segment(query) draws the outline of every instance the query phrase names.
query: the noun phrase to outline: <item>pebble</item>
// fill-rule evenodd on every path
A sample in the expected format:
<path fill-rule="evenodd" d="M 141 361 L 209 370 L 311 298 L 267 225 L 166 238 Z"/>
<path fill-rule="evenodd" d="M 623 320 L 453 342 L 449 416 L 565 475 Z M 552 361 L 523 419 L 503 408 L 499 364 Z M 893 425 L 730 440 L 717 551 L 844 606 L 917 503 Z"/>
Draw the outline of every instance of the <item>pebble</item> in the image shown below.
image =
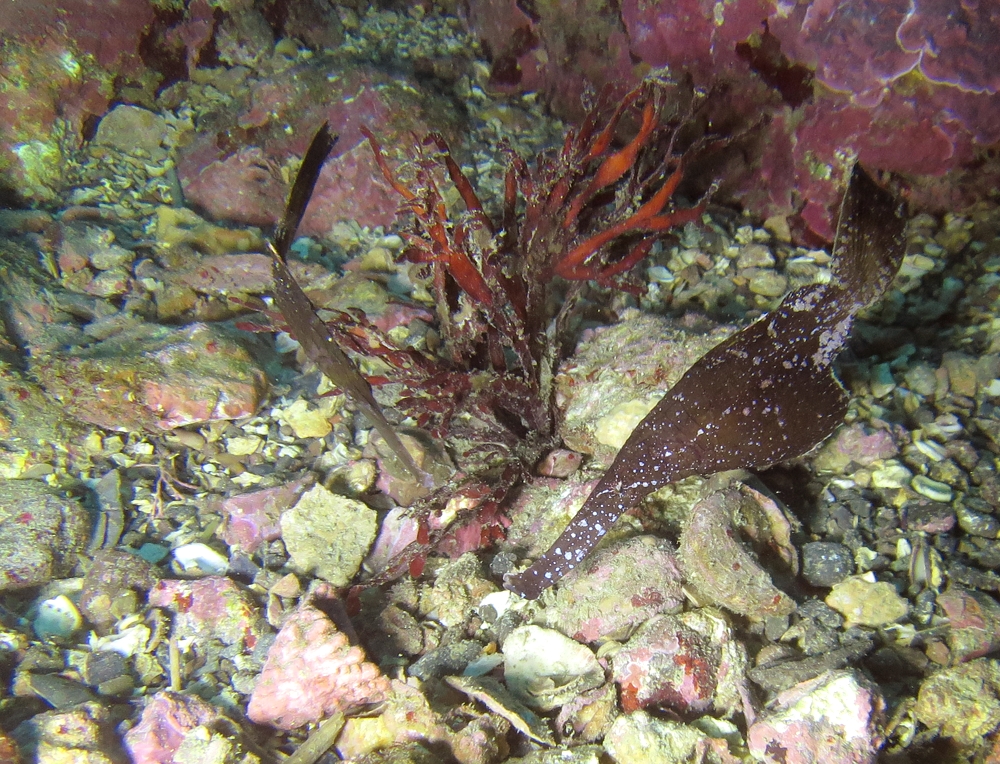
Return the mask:
<path fill-rule="evenodd" d="M 850 549 L 842 544 L 834 542 L 810 542 L 802 545 L 802 576 L 810 585 L 822 587 L 829 587 L 841 582 L 854 572 L 854 557 Z"/>
<path fill-rule="evenodd" d="M 737 269 L 754 268 L 770 268 L 776 263 L 770 247 L 759 243 L 752 243 L 740 247 L 736 262 Z"/>
<path fill-rule="evenodd" d="M 927 533 L 947 533 L 956 525 L 956 514 L 951 505 L 939 502 L 921 499 L 907 502 L 902 508 L 902 525 L 905 530 L 920 531 Z"/>
<path fill-rule="evenodd" d="M 194 542 L 177 547 L 173 551 L 174 562 L 177 573 L 185 576 L 196 577 L 223 575 L 228 571 L 229 565 L 228 558 L 202 542 Z"/>
<path fill-rule="evenodd" d="M 274 487 L 230 496 L 222 501 L 218 509 L 227 520 L 218 535 L 230 546 L 250 554 L 255 552 L 266 543 L 278 539 L 281 533 L 280 522 L 281 514 L 296 502 L 312 484 L 314 478 L 307 476 L 301 479 Z"/>
<path fill-rule="evenodd" d="M 913 444 L 914 448 L 929 459 L 935 462 L 945 459 L 947 455 L 947 451 L 945 447 L 935 441 L 920 439 L 919 438 L 914 440 Z"/>
<path fill-rule="evenodd" d="M 984 656 L 1000 647 L 1000 604 L 988 594 L 967 589 L 953 582 L 946 590 L 937 596 L 936 601 L 948 620 L 948 631 L 946 637 L 952 660 L 957 663 L 965 662 Z"/>
<path fill-rule="evenodd" d="M 133 105 L 122 104 L 117 106 L 105 115 L 99 123 L 93 140 L 94 144 L 112 147 L 127 153 L 131 153 L 138 149 L 153 157 L 164 151 L 161 145 L 166 138 L 167 130 L 167 122 L 161 115 Z"/>
<path fill-rule="evenodd" d="M 909 484 L 913 477 L 913 473 L 902 464 L 891 459 L 883 466 L 873 471 L 871 475 L 871 485 L 874 488 L 891 489 L 901 488 Z"/>
<path fill-rule="evenodd" d="M 821 446 L 814 460 L 814 465 L 818 470 L 840 474 L 848 470 L 853 465 L 870 466 L 881 460 L 890 459 L 899 452 L 891 434 L 884 430 L 872 431 L 860 423 L 840 427 L 835 434 Z"/>
<path fill-rule="evenodd" d="M 909 613 L 909 602 L 899 595 L 891 584 L 883 581 L 876 581 L 872 573 L 861 574 L 836 584 L 825 599 L 826 604 L 843 615 L 847 622 L 846 626 L 857 625 L 877 628 L 898 621 Z"/>
<path fill-rule="evenodd" d="M 147 592 L 160 577 L 160 570 L 142 556 L 118 549 L 104 549 L 95 555 L 83 580 L 83 586 L 78 606 L 100 635 L 108 633 L 115 621 L 138 611 Z M 164 558 L 169 550 L 162 547 Z"/>
<path fill-rule="evenodd" d="M 993 539 L 1000 538 L 1000 521 L 990 515 L 970 509 L 963 502 L 956 502 L 956 514 L 959 527 L 969 535 Z"/>
<path fill-rule="evenodd" d="M 503 643 L 505 681 L 512 693 L 528 706 L 544 712 L 560 707 L 582 693 L 600 686 L 604 681 L 604 671 L 591 650 L 557 631 L 533 625 L 519 627 L 509 634 Z"/>
<path fill-rule="evenodd" d="M 788 278 L 782 274 L 776 272 L 772 270 L 762 270 L 752 275 L 749 280 L 748 287 L 751 292 L 758 295 L 766 297 L 774 298 L 782 296 L 788 290 Z"/>
<path fill-rule="evenodd" d="M 83 626 L 82 617 L 76 605 L 65 595 L 58 595 L 40 603 L 32 625 L 36 635 L 40 640 L 57 639 L 67 639 Z"/>
<path fill-rule="evenodd" d="M 296 400 L 289 405 L 275 412 L 276 418 L 290 427 L 297 438 L 322 438 L 329 434 L 333 428 L 330 418 L 340 411 L 343 405 L 343 396 L 329 396 L 320 399 L 314 403 L 301 399 Z"/>
<path fill-rule="evenodd" d="M 912 478 L 910 485 L 912 489 L 921 495 L 936 502 L 948 503 L 953 499 L 954 493 L 950 486 L 946 484 L 932 479 L 923 475 L 917 475 Z"/>
<path fill-rule="evenodd" d="M 617 764 L 661 764 L 672 762 L 730 761 L 726 740 L 714 739 L 692 726 L 681 722 L 656 718 L 643 711 L 637 711 L 631 714 L 620 716 L 613 724 L 604 741 L 605 748 Z"/>
<path fill-rule="evenodd" d="M 896 386 L 891 367 L 888 363 L 882 363 L 874 366 L 871 370 L 869 383 L 872 395 L 877 399 L 883 398 L 893 391 Z"/>
<path fill-rule="evenodd" d="M 947 374 L 949 389 L 952 394 L 972 398 L 976 397 L 978 387 L 976 359 L 964 353 L 949 351 L 942 354 L 942 367 Z"/>
<path fill-rule="evenodd" d="M 332 493 L 321 485 L 316 485 L 304 494 L 292 508 L 284 512 L 281 517 L 282 538 L 290 556 L 293 569 L 298 573 L 314 575 L 338 587 L 347 585 L 355 576 L 376 535 L 377 513 L 362 502 Z"/>
<path fill-rule="evenodd" d="M 444 644 L 437 648 L 427 651 L 421 656 L 409 667 L 408 674 L 423 681 L 436 677 L 440 677 L 448 675 L 479 675 L 469 673 L 468 668 L 473 662 L 482 657 L 483 648 L 479 642 L 472 640 L 459 640 Z"/>

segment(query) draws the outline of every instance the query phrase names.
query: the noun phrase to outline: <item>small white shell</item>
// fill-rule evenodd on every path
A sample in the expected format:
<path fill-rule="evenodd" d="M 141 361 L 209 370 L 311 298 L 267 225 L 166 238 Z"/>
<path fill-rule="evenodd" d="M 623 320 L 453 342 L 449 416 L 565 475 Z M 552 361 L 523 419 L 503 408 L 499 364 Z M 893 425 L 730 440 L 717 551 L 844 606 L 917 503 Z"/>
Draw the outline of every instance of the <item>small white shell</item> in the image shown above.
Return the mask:
<path fill-rule="evenodd" d="M 73 602 L 63 594 L 41 602 L 38 607 L 38 612 L 33 622 L 33 629 L 37 637 L 41 640 L 45 640 L 53 638 L 63 639 L 71 636 L 83 626 L 82 616 Z"/>
<path fill-rule="evenodd" d="M 174 549 L 173 553 L 175 570 L 178 574 L 199 577 L 224 574 L 228 569 L 228 559 L 208 546 L 199 542 L 182 545 Z"/>
<path fill-rule="evenodd" d="M 912 478 L 911 485 L 913 490 L 931 500 L 946 503 L 950 502 L 954 498 L 954 493 L 951 487 L 946 484 L 922 475 L 918 475 Z"/>

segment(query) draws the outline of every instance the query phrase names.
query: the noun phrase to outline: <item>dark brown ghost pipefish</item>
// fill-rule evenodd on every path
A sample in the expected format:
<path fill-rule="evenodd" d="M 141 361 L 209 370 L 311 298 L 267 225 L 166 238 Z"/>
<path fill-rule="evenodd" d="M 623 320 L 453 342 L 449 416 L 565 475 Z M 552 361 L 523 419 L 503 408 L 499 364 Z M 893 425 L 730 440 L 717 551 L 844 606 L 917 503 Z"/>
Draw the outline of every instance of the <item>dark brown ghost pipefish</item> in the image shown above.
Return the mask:
<path fill-rule="evenodd" d="M 856 164 L 842 203 L 833 252 L 831 283 L 809 285 L 790 291 L 777 308 L 709 351 L 695 363 L 635 429 L 579 512 L 547 552 L 521 573 L 507 576 L 505 587 L 532 600 L 582 561 L 623 513 L 661 486 L 688 476 L 734 469 L 760 469 L 804 454 L 830 435 L 843 420 L 850 398 L 834 374 L 831 365 L 846 343 L 856 312 L 880 298 L 897 274 L 905 251 L 903 206 Z"/>

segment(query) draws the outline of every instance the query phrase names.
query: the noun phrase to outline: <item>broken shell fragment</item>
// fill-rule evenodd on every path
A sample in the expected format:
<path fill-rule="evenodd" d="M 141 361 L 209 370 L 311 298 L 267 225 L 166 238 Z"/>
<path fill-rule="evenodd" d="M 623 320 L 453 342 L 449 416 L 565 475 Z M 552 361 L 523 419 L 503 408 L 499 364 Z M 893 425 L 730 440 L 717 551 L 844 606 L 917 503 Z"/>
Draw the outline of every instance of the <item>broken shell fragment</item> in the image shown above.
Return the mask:
<path fill-rule="evenodd" d="M 59 595 L 39 603 L 38 612 L 33 622 L 33 629 L 37 637 L 41 640 L 68 638 L 81 628 L 83 624 L 82 616 L 74 603 L 66 595 Z"/>
<path fill-rule="evenodd" d="M 178 574 L 195 577 L 202 577 L 218 575 L 224 575 L 228 569 L 228 558 L 203 543 L 195 542 L 179 546 L 173 551 L 174 567 Z"/>
<path fill-rule="evenodd" d="M 590 649 L 552 629 L 529 625 L 516 628 L 504 642 L 503 647 L 506 683 L 513 694 L 530 707 L 545 711 L 559 707 L 584 692 L 599 686 L 604 682 L 604 671 Z"/>

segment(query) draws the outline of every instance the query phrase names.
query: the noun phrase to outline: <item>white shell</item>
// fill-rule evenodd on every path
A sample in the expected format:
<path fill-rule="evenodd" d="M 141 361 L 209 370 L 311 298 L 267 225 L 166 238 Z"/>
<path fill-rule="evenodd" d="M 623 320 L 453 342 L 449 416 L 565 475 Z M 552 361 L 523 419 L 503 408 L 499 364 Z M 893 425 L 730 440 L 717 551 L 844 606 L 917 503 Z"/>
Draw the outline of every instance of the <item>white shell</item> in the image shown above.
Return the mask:
<path fill-rule="evenodd" d="M 68 638 L 83 626 L 82 616 L 73 602 L 63 594 L 41 602 L 33 622 L 33 629 L 36 635 L 40 640 Z"/>
<path fill-rule="evenodd" d="M 517 628 L 509 634 L 503 644 L 506 683 L 512 693 L 528 706 L 546 711 L 559 707 L 578 695 L 603 683 L 604 671 L 590 649 L 554 630 L 532 625 Z"/>
<path fill-rule="evenodd" d="M 184 575 L 199 577 L 224 574 L 228 569 L 228 559 L 224 556 L 203 543 L 196 542 L 182 545 L 173 550 L 174 566 L 177 572 Z"/>

